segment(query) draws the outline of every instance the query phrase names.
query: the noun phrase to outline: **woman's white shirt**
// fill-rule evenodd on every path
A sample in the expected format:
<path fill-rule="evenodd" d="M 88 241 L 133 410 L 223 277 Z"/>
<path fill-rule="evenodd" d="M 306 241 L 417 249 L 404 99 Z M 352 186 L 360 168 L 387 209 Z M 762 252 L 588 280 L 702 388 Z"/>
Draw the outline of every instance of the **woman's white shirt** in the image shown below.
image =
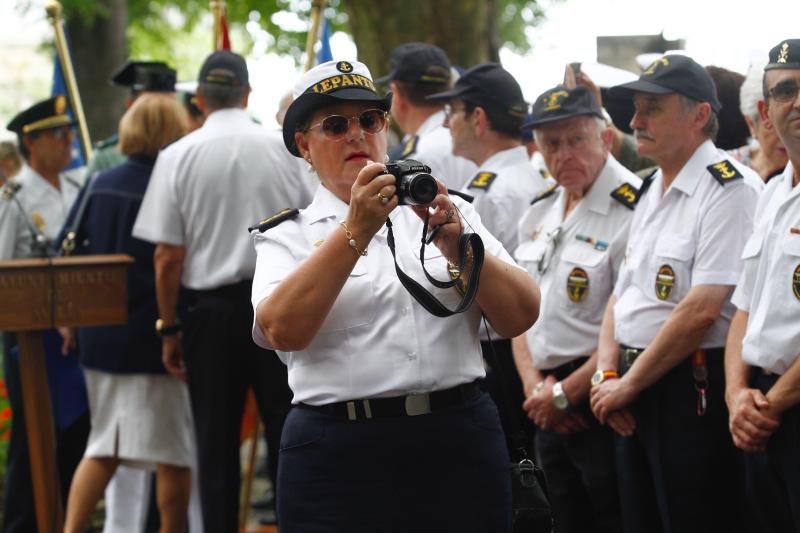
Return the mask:
<path fill-rule="evenodd" d="M 305 350 L 277 353 L 288 368 L 289 385 L 294 394 L 293 402 L 317 405 L 362 398 L 386 397 L 444 389 L 481 378 L 485 375 L 478 334 L 482 316 L 477 304 L 464 313 L 446 318 L 436 318 L 419 305 L 400 283 L 387 242 L 387 229 L 384 225 L 368 245 L 368 256 L 360 257 L 317 334 Z M 252 296 L 253 309 L 272 294 L 276 287 L 327 238 L 346 239 L 339 222 L 346 217 L 348 206 L 324 187 L 320 185 L 311 204 L 297 216 L 262 234 L 254 232 L 257 261 Z M 452 310 L 462 298 L 456 289 L 438 289 L 428 282 L 422 271 L 419 258 L 422 222 L 410 208 L 400 206 L 391 213 L 398 263 L 403 270 Z M 470 204 L 456 197 L 450 197 L 461 213 L 464 232 L 477 232 L 482 238 L 486 253 L 517 267 L 502 245 L 483 226 L 478 215 Z M 425 250 L 425 267 L 437 280 L 449 281 L 445 258 L 433 244 Z M 259 346 L 272 348 L 255 322 L 252 337 Z"/>

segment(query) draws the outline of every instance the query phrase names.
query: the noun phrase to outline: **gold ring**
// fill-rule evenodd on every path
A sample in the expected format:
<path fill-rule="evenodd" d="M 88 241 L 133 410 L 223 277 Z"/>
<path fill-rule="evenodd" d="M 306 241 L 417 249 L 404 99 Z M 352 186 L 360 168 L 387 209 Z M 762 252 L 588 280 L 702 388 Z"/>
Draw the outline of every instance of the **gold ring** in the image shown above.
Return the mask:
<path fill-rule="evenodd" d="M 384 195 L 380 192 L 378 192 L 377 196 L 381 203 L 385 205 L 386 204 L 389 202 L 389 198 Z"/>

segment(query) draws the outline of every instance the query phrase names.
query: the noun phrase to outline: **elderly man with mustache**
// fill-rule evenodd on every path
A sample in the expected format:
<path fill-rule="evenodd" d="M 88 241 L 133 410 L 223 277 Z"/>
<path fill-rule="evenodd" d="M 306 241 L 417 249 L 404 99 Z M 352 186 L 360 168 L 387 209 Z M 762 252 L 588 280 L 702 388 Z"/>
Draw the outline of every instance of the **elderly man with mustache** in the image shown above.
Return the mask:
<path fill-rule="evenodd" d="M 598 351 L 598 369 L 611 376 L 591 390 L 591 408 L 601 423 L 608 423 L 616 432 L 616 456 L 624 530 L 674 532 L 741 531 L 738 512 L 736 454 L 727 427 L 723 357 L 726 335 L 734 309 L 729 299 L 742 269 L 740 253 L 752 229 L 755 205 L 762 182 L 753 171 L 737 164 L 714 145 L 720 105 L 712 79 L 702 67 L 686 56 L 668 55 L 654 62 L 637 80 L 611 89 L 632 97 L 635 112 L 631 125 L 635 132 L 639 154 L 655 160 L 660 166 L 631 197 L 637 206 L 631 224 L 629 241 L 613 295 L 609 301 L 601 328 Z"/>

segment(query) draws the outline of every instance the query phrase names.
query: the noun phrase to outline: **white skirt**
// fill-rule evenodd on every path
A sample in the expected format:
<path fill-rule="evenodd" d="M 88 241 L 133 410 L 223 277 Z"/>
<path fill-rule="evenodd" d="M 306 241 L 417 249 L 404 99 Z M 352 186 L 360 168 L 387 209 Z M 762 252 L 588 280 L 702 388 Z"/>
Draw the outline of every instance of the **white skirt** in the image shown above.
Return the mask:
<path fill-rule="evenodd" d="M 156 463 L 191 467 L 193 429 L 188 389 L 185 384 L 169 374 L 116 374 L 84 368 L 91 416 L 91 429 L 85 453 L 85 457 L 116 457 L 125 464 L 142 468 L 155 468 Z"/>

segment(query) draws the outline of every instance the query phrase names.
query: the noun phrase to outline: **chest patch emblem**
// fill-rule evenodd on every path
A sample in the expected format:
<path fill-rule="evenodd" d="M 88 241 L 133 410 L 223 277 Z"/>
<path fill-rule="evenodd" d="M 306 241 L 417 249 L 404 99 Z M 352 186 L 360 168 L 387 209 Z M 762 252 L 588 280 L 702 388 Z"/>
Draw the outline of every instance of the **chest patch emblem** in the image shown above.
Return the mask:
<path fill-rule="evenodd" d="M 793 273 L 792 284 L 792 289 L 795 296 L 800 301 L 800 263 L 795 269 Z"/>
<path fill-rule="evenodd" d="M 573 302 L 578 303 L 582 302 L 587 298 L 589 290 L 589 277 L 585 270 L 576 267 L 571 270 L 568 276 L 567 283 L 567 291 L 569 299 Z"/>
<path fill-rule="evenodd" d="M 46 224 L 45 220 L 42 214 L 37 211 L 33 211 L 30 216 L 33 223 L 37 230 L 41 232 L 44 231 Z"/>
<path fill-rule="evenodd" d="M 656 297 L 660 300 L 665 300 L 669 299 L 673 292 L 675 281 L 675 274 L 673 269 L 670 265 L 666 264 L 660 267 L 657 273 L 655 287 Z"/>

